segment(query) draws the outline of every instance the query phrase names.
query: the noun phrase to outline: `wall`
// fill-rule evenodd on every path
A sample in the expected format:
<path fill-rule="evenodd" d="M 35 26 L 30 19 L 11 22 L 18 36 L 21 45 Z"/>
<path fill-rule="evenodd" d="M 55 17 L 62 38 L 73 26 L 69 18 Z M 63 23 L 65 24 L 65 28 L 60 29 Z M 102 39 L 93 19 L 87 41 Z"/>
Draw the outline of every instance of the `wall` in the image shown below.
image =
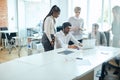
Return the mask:
<path fill-rule="evenodd" d="M 18 26 L 17 25 L 17 2 L 16 1 L 18 0 L 7 0 L 7 4 L 8 8 L 7 7 L 8 11 L 8 29 L 10 30 L 13 29 L 11 30 L 15 29 L 16 31 Z"/>
<path fill-rule="evenodd" d="M 8 15 L 7 6 L 7 0 L 0 0 L 0 27 L 4 27 L 8 25 L 8 16 L 7 13 Z"/>
<path fill-rule="evenodd" d="M 58 0 L 60 1 L 56 0 L 51 0 L 51 6 L 54 5 L 58 5 L 60 7 L 61 11 L 60 15 L 59 16 L 57 20 L 56 18 L 56 26 L 59 26 L 63 24 L 61 23 L 68 21 L 68 0 Z"/>
<path fill-rule="evenodd" d="M 17 29 L 17 13 L 16 4 L 16 0 L 0 0 L 0 27 L 8 27 L 8 29 Z"/>
<path fill-rule="evenodd" d="M 26 37 L 27 36 L 27 32 L 25 24 L 25 7 L 24 0 L 18 0 L 17 5 L 18 3 L 18 32 L 19 32 L 18 36 L 21 37 Z"/>

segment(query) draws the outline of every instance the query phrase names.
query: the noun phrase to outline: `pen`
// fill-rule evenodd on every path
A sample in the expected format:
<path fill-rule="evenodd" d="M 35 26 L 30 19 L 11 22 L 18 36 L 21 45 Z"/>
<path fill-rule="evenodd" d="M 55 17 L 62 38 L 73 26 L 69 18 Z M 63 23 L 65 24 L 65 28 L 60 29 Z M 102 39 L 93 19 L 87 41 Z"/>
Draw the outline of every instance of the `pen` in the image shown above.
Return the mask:
<path fill-rule="evenodd" d="M 82 60 L 83 58 L 76 57 L 78 58 L 75 59 Z"/>

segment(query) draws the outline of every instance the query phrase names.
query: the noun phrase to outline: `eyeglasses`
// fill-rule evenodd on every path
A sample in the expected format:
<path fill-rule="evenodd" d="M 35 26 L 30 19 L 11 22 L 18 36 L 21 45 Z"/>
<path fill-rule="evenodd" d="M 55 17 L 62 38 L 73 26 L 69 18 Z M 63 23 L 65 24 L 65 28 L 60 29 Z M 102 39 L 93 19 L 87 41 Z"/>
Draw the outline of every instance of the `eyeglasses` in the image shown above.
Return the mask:
<path fill-rule="evenodd" d="M 79 12 L 74 12 L 77 13 L 81 13 Z"/>

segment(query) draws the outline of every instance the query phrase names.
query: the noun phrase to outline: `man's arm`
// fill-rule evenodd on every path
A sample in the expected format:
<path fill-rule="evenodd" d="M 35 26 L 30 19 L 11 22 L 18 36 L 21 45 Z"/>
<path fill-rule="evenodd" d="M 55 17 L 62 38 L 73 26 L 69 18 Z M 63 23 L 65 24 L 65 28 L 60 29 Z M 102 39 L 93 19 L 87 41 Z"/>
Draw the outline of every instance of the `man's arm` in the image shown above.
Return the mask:
<path fill-rule="evenodd" d="M 82 46 L 82 42 L 81 44 L 72 34 L 70 34 L 71 38 L 70 38 L 73 43 L 78 46 Z"/>

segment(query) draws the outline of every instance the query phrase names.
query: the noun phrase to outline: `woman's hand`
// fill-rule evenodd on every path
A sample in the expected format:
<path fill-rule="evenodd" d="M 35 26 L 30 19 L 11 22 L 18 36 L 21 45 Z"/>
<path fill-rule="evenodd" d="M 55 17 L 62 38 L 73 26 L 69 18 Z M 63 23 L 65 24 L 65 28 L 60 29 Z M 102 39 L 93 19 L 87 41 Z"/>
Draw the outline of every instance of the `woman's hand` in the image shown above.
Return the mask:
<path fill-rule="evenodd" d="M 54 45 L 54 41 L 52 41 L 50 42 L 53 47 Z"/>

